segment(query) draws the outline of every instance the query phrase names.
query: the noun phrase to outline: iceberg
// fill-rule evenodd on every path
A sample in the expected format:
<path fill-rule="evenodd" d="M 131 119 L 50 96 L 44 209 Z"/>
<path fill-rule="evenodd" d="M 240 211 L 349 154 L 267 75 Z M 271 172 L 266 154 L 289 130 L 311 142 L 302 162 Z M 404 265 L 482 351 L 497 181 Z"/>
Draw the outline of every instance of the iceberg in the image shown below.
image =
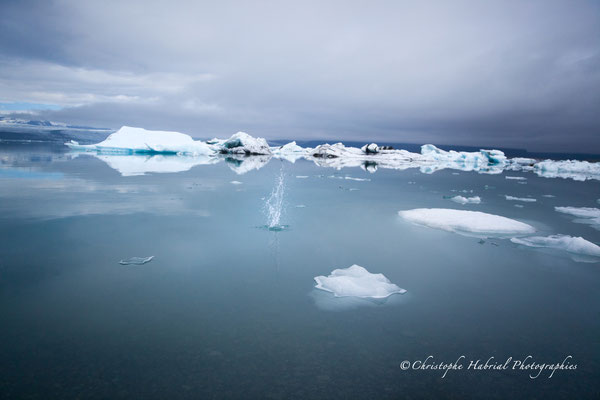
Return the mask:
<path fill-rule="evenodd" d="M 466 197 L 458 195 L 453 197 L 452 196 L 451 200 L 457 203 L 462 204 L 480 204 L 481 200 L 479 196 L 467 197 Z"/>
<path fill-rule="evenodd" d="M 531 202 L 535 202 L 538 201 L 534 198 L 523 198 L 506 195 L 505 196 L 506 200 L 513 201 Z"/>
<path fill-rule="evenodd" d="M 566 235 L 552 235 L 547 237 L 537 236 L 522 238 L 511 238 L 511 242 L 521 245 L 532 247 L 550 248 L 562 250 L 579 255 L 595 257 L 600 257 L 600 246 L 588 241 L 581 237 L 573 237 Z"/>
<path fill-rule="evenodd" d="M 147 263 L 151 261 L 154 257 L 155 256 L 151 256 L 147 257 L 133 257 L 119 261 L 119 264 L 124 265 L 142 265 Z"/>
<path fill-rule="evenodd" d="M 478 152 L 470 152 L 444 151 L 431 144 L 426 144 L 421 147 L 421 154 L 431 159 L 441 161 L 451 161 L 455 163 L 478 165 L 503 165 L 506 163 L 507 159 L 503 152 L 499 150 L 481 150 Z"/>
<path fill-rule="evenodd" d="M 303 158 L 306 156 L 309 149 L 302 148 L 301 146 L 297 145 L 295 141 L 291 142 L 279 147 L 271 147 L 271 151 L 274 156 L 278 158 L 284 159 L 293 163 L 299 159 Z"/>
<path fill-rule="evenodd" d="M 220 149 L 221 153 L 225 153 L 247 155 L 271 155 L 272 153 L 270 148 L 264 138 L 255 138 L 244 132 L 238 132 L 223 142 L 218 145 Z"/>
<path fill-rule="evenodd" d="M 508 237 L 518 235 L 525 235 L 535 232 L 535 228 L 525 223 L 505 217 L 476 211 L 434 208 L 422 208 L 409 210 L 399 211 L 398 214 L 404 219 L 415 224 L 457 233 L 468 236 L 501 237 Z"/>
<path fill-rule="evenodd" d="M 211 146 L 201 141 L 195 141 L 188 135 L 179 132 L 159 131 L 152 131 L 141 128 L 123 126 L 122 128 L 108 136 L 105 140 L 99 143 L 90 145 L 81 145 L 77 142 L 72 140 L 64 144 L 72 149 L 82 151 L 90 151 L 102 154 L 169 154 L 192 155 L 213 155 L 214 151 Z"/>
<path fill-rule="evenodd" d="M 407 291 L 390 282 L 383 274 L 374 274 L 359 265 L 353 265 L 345 269 L 334 269 L 329 276 L 318 276 L 314 278 L 316 284 L 315 288 L 333 293 L 335 297 L 349 297 L 370 298 L 379 299 L 386 298 L 394 294 L 403 294 Z"/>
<path fill-rule="evenodd" d="M 600 163 L 591 163 L 586 161 L 570 160 L 555 161 L 553 160 L 545 160 L 534 164 L 533 169 L 538 176 L 549 178 L 570 178 L 579 181 L 592 180 L 590 179 L 600 180 Z"/>

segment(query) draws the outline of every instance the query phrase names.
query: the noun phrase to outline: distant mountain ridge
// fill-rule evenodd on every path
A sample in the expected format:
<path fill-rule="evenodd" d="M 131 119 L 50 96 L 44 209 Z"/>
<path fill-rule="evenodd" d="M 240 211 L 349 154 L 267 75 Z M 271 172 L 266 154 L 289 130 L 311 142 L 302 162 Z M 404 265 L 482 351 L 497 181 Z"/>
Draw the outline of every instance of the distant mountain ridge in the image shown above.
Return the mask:
<path fill-rule="evenodd" d="M 63 143 L 70 140 L 76 140 L 82 143 L 93 143 L 104 140 L 114 130 L 110 129 L 68 124 L 46 120 L 34 120 L 10 117 L 4 116 L 0 116 L 0 141 L 27 142 L 33 141 L 38 142 L 59 142 Z"/>

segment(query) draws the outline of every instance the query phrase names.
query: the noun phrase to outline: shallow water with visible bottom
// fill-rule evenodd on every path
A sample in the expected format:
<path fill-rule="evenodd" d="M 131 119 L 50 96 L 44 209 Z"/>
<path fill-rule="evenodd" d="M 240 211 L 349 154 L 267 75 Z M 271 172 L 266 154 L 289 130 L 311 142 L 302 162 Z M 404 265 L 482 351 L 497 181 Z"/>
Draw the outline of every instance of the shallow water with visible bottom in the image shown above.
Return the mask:
<path fill-rule="evenodd" d="M 554 211 L 555 206 L 599 207 L 599 182 L 541 178 L 529 173 L 506 172 L 496 175 L 447 170 L 422 175 L 418 169 L 365 171 L 359 168 L 329 169 L 301 159 L 294 163 L 274 159 L 261 168 L 238 176 L 227 162 L 196 166 L 184 172 L 123 176 L 100 159 L 87 155 L 71 156 L 60 147 L 30 144 L 1 144 L 0 153 L 0 397 L 8 399 L 135 398 L 255 398 L 278 399 L 513 398 L 576 399 L 597 398 L 600 392 L 600 263 L 582 261 L 563 251 L 527 248 L 502 239 L 471 237 L 407 223 L 397 211 L 423 207 L 476 210 L 512 218 L 535 226 L 538 235 L 565 234 L 600 243 L 598 226 L 574 222 L 577 218 Z M 314 288 L 314 277 L 356 264 L 383 275 L 408 293 L 377 300 L 339 298 Z M 526 370 L 465 370 L 471 361 L 505 362 L 509 357 L 519 361 L 530 355 L 537 363 L 560 363 L 569 355 L 577 370 L 544 371 L 534 380 Z M 402 369 L 403 361 L 425 360 L 430 355 L 430 362 L 453 362 L 463 356 L 463 370 L 450 371 Z M 459 205 L 448 196 L 481 196 L 481 204 Z M 145 264 L 120 265 L 121 259 L 155 256 Z M 276 229 L 264 229 L 273 223 L 269 204 L 281 210 Z M 537 198 L 536 202 L 507 201 L 505 195 Z M 271 199 L 282 176 L 282 199 Z M 508 175 L 527 177 L 526 184 L 504 178 Z M 335 179 L 348 176 L 367 180 Z"/>

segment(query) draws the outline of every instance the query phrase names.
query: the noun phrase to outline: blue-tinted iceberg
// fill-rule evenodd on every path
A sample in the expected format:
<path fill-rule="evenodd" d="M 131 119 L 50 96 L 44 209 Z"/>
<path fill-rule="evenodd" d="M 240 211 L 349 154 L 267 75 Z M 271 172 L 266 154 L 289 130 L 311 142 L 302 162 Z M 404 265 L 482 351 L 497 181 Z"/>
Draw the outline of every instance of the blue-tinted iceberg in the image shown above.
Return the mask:
<path fill-rule="evenodd" d="M 357 265 L 353 265 L 345 269 L 336 269 L 328 276 L 318 276 L 314 278 L 316 284 L 316 288 L 333 293 L 337 297 L 348 297 L 371 298 L 379 299 L 388 297 L 394 294 L 402 294 L 407 291 L 392 283 L 382 274 L 374 274 L 362 267 Z"/>
<path fill-rule="evenodd" d="M 226 153 L 246 155 L 271 155 L 272 153 L 267 141 L 263 138 L 255 138 L 244 132 L 238 132 L 230 137 L 230 138 L 220 143 L 217 143 L 221 152 Z"/>
<path fill-rule="evenodd" d="M 591 163 L 586 161 L 570 160 L 554 161 L 556 160 L 546 160 L 534 164 L 533 168 L 536 174 L 539 176 L 550 178 L 568 178 L 580 181 L 584 181 L 590 179 L 600 180 L 600 163 Z"/>
<path fill-rule="evenodd" d="M 508 237 L 518 235 L 526 235 L 534 232 L 535 228 L 525 223 L 512 219 L 501 216 L 475 211 L 433 208 L 423 208 L 419 209 L 405 210 L 398 213 L 403 219 L 416 224 L 457 233 L 468 236 L 487 237 Z"/>

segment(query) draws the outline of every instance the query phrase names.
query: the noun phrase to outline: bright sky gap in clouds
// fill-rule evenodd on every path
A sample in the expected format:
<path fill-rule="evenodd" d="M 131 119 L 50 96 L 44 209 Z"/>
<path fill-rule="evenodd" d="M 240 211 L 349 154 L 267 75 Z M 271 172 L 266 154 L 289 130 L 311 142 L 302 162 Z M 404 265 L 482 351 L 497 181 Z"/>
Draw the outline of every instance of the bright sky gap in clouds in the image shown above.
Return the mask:
<path fill-rule="evenodd" d="M 71 123 L 116 128 L 124 124 L 156 129 L 180 130 L 197 137 L 228 136 L 239 130 L 273 139 L 364 140 L 526 148 L 530 150 L 600 152 L 600 1 L 380 1 L 224 2 L 110 1 L 4 1 L 0 5 L 0 100 L 2 113 L 23 111 L 6 104 L 52 105 L 51 110 L 29 107 L 42 118 Z"/>

